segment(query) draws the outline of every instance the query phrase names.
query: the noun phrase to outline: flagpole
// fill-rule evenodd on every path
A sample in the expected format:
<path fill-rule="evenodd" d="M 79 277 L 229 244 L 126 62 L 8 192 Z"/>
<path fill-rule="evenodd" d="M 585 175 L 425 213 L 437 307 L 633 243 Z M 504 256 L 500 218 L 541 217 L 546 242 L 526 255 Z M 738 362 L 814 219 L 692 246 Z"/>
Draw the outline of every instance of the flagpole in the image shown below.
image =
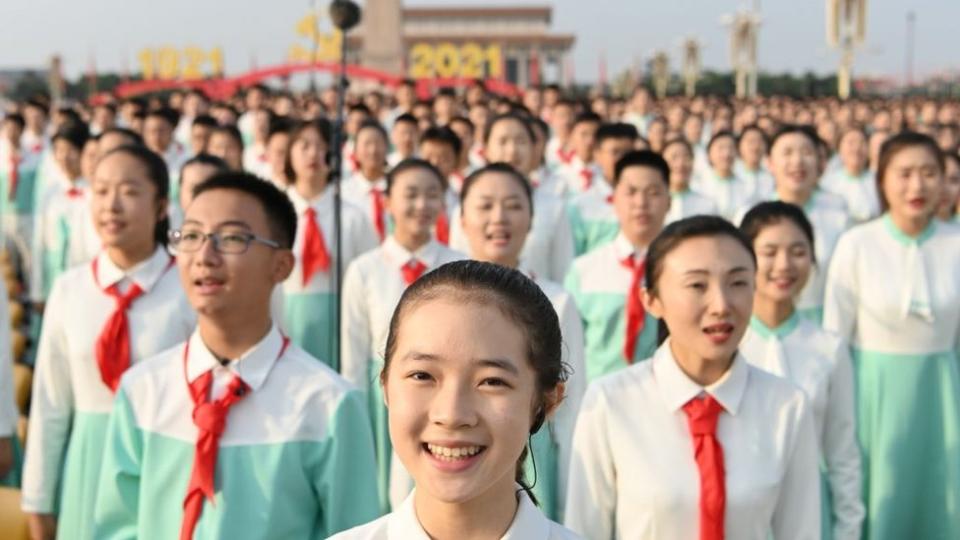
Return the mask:
<path fill-rule="evenodd" d="M 333 339 L 337 342 L 335 363 L 339 366 L 342 350 L 341 330 L 342 318 L 342 279 L 343 275 L 342 254 L 342 204 L 341 193 L 343 130 L 345 96 L 349 85 L 346 73 L 347 44 L 346 33 L 360 22 L 361 14 L 359 6 L 351 0 L 335 0 L 330 7 L 330 15 L 335 27 L 341 31 L 341 43 L 340 66 L 337 87 L 337 100 L 331 145 L 331 168 L 329 180 L 333 187 L 334 203 L 335 272 L 335 310 Z"/>

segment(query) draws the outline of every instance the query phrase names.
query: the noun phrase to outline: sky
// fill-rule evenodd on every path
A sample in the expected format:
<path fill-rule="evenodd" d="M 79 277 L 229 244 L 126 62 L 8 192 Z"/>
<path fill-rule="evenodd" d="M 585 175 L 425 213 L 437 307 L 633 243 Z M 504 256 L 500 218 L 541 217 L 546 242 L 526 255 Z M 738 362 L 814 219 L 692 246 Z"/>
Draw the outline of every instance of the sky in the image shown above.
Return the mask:
<path fill-rule="evenodd" d="M 245 72 L 254 62 L 260 67 L 285 62 L 289 47 L 298 41 L 293 28 L 308 9 L 311 0 L 0 0 L 0 68 L 44 67 L 55 52 L 62 56 L 67 77 L 74 77 L 88 68 L 92 58 L 100 71 L 139 70 L 137 55 L 142 48 L 170 45 L 181 49 L 193 45 L 206 50 L 219 46 L 225 51 L 227 74 Z M 743 0 L 533 0 L 521 2 L 462 0 L 409 0 L 406 5 L 454 6 L 471 5 L 553 5 L 553 31 L 577 34 L 573 57 L 577 81 L 596 80 L 600 55 L 605 55 L 610 76 L 650 56 L 656 48 L 669 51 L 672 69 L 679 68 L 681 40 L 692 35 L 703 44 L 702 60 L 706 68 L 722 70 L 730 69 L 727 32 L 721 21 L 724 14 L 733 13 L 748 3 Z M 902 78 L 905 71 L 906 12 L 916 12 L 915 77 L 945 72 L 960 73 L 960 32 L 960 0 L 870 0 L 866 43 L 857 55 L 855 74 Z M 772 72 L 833 72 L 839 56 L 825 45 L 825 0 L 760 0 L 762 19 L 759 42 L 760 69 Z"/>

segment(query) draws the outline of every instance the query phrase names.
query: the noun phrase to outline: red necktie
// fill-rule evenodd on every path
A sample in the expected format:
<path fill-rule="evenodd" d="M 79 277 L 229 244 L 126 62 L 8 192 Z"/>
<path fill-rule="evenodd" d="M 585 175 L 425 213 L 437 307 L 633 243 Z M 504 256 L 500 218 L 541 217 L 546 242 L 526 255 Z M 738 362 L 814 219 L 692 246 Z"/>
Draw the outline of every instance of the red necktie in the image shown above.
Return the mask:
<path fill-rule="evenodd" d="M 307 285 L 315 273 L 319 271 L 328 271 L 330 267 L 330 256 L 324 241 L 322 233 L 316 221 L 316 212 L 312 207 L 308 207 L 304 214 L 305 224 L 304 240 L 301 257 L 302 261 L 303 285 Z"/>
<path fill-rule="evenodd" d="M 180 536 L 180 540 L 192 540 L 195 527 L 202 512 L 204 499 L 214 504 L 214 487 L 215 471 L 220 437 L 225 430 L 227 417 L 230 407 L 243 398 L 250 390 L 249 386 L 236 375 L 232 377 L 222 396 L 214 402 L 208 399 L 213 380 L 212 371 L 207 371 L 189 384 L 189 390 L 194 406 L 192 417 L 198 431 L 192 470 L 183 505 L 184 511 Z M 281 357 L 289 344 L 289 339 L 284 336 L 283 343 L 277 361 Z M 189 348 L 189 341 L 184 348 L 184 370 L 186 370 Z"/>
<path fill-rule="evenodd" d="M 414 282 L 423 274 L 427 267 L 423 262 L 412 258 L 408 263 L 401 267 L 402 276 L 405 282 L 408 286 Z"/>
<path fill-rule="evenodd" d="M 83 193 L 82 189 L 74 187 L 72 187 L 67 190 L 66 195 L 70 198 L 76 198 L 80 197 L 84 194 Z"/>
<path fill-rule="evenodd" d="M 694 447 L 694 453 L 698 468 L 700 480 L 699 525 L 699 540 L 724 540 L 725 480 L 723 449 L 716 436 L 717 422 L 723 407 L 710 395 L 703 399 L 694 398 L 683 406 L 683 410 L 687 414 L 689 427 Z"/>
<path fill-rule="evenodd" d="M 632 365 L 638 339 L 644 326 L 645 318 L 645 311 L 639 293 L 640 284 L 645 270 L 645 258 L 637 262 L 635 255 L 631 255 L 621 261 L 622 265 L 630 270 L 632 274 L 630 287 L 627 293 L 626 310 L 626 337 L 623 352 L 626 362 Z"/>
<path fill-rule="evenodd" d="M 115 392 L 122 375 L 130 365 L 131 358 L 130 335 L 127 311 L 134 300 L 143 294 L 143 290 L 135 282 L 125 294 L 120 293 L 116 283 L 108 287 L 103 291 L 115 299 L 116 305 L 115 311 L 107 320 L 95 344 L 95 353 L 102 380 L 111 391 Z M 94 278 L 97 282 L 97 259 L 93 260 Z"/>
<path fill-rule="evenodd" d="M 574 155 L 573 150 L 565 151 L 561 148 L 558 147 L 557 152 L 558 157 L 561 163 L 568 165 L 570 164 Z"/>
<path fill-rule="evenodd" d="M 357 157 L 354 151 L 348 152 L 347 158 L 349 165 L 351 171 L 357 171 L 361 168 Z"/>
<path fill-rule="evenodd" d="M 584 192 L 591 187 L 593 176 L 593 172 L 588 168 L 581 169 L 579 174 L 581 178 L 581 188 Z"/>
<path fill-rule="evenodd" d="M 12 201 L 15 200 L 19 178 L 19 158 L 11 153 L 9 167 L 9 184 L 8 199 Z"/>
<path fill-rule="evenodd" d="M 381 242 L 384 240 L 386 230 L 384 216 L 385 207 L 384 209 L 383 193 L 377 188 L 375 187 L 370 190 L 372 207 L 374 218 L 374 222 L 375 228 Z"/>
<path fill-rule="evenodd" d="M 444 245 L 449 245 L 449 223 L 445 212 L 441 211 L 437 219 L 435 227 L 435 233 L 437 241 Z"/>

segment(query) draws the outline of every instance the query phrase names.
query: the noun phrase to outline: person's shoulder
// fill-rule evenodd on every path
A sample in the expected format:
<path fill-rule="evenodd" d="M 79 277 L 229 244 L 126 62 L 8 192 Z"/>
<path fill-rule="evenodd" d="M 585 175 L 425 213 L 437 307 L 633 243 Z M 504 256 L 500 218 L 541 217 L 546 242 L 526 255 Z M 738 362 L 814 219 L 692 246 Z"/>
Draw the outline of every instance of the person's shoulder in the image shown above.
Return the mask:
<path fill-rule="evenodd" d="M 291 343 L 281 359 L 275 367 L 291 385 L 297 385 L 310 391 L 325 395 L 336 401 L 351 391 L 356 390 L 354 386 L 326 364 L 295 344 Z"/>
<path fill-rule="evenodd" d="M 553 521 L 549 521 L 549 531 L 548 540 L 584 540 L 583 537 L 560 524 Z"/>
<path fill-rule="evenodd" d="M 615 246 L 614 241 L 608 241 L 588 251 L 575 259 L 573 263 L 574 267 L 582 272 L 586 272 L 592 269 L 596 264 L 610 259 L 615 261 Z"/>
<path fill-rule="evenodd" d="M 469 258 L 466 254 L 442 244 L 439 244 L 439 250 L 438 265 L 446 264 L 446 263 L 464 260 Z"/>
<path fill-rule="evenodd" d="M 615 403 L 623 396 L 628 393 L 638 391 L 653 375 L 653 358 L 634 364 L 614 372 L 599 377 L 590 383 L 588 391 L 606 396 L 606 399 Z"/>
<path fill-rule="evenodd" d="M 748 385 L 754 395 L 758 397 L 763 404 L 762 410 L 768 411 L 775 416 L 779 416 L 779 411 L 802 409 L 806 402 L 803 391 L 794 382 L 773 374 L 753 365 L 747 364 L 748 375 Z"/>
<path fill-rule="evenodd" d="M 341 532 L 332 536 L 327 540 L 384 540 L 388 538 L 388 527 L 391 514 L 387 514 L 371 522 Z"/>
<path fill-rule="evenodd" d="M 136 363 L 124 372 L 121 381 L 120 386 L 127 395 L 134 396 L 155 395 L 149 388 L 160 389 L 159 395 L 166 394 L 162 389 L 172 380 L 181 381 L 185 380 L 184 367 L 182 362 L 184 347 L 184 343 L 179 343 L 154 355 Z"/>

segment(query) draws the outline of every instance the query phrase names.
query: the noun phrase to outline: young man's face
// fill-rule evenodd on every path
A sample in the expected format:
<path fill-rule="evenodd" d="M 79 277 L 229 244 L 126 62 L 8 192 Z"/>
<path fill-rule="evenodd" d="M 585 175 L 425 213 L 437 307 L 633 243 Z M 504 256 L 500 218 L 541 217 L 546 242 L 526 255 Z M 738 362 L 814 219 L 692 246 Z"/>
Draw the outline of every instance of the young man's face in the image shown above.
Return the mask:
<path fill-rule="evenodd" d="M 594 143 L 596 132 L 599 126 L 596 122 L 582 122 L 575 125 L 571 133 L 571 145 L 577 156 L 584 162 L 589 162 L 592 158 L 594 147 Z"/>
<path fill-rule="evenodd" d="M 420 157 L 436 167 L 445 177 L 449 177 L 456 169 L 457 157 L 450 145 L 430 140 L 426 140 L 420 146 Z"/>
<path fill-rule="evenodd" d="M 53 142 L 54 159 L 57 163 L 66 174 L 72 178 L 79 176 L 81 169 L 80 165 L 81 151 L 65 140 L 59 139 Z"/>
<path fill-rule="evenodd" d="M 269 303 L 274 287 L 288 277 L 293 265 L 293 256 L 290 250 L 274 248 L 252 240 L 244 253 L 219 253 L 208 238 L 196 252 L 178 252 L 177 261 L 182 285 L 191 304 L 201 318 L 224 322 L 269 312 Z M 194 199 L 187 209 L 182 229 L 183 233 L 216 233 L 241 236 L 254 235 L 263 239 L 273 240 L 266 213 L 259 201 L 246 193 L 233 190 L 218 189 L 202 193 Z"/>
<path fill-rule="evenodd" d="M 211 131 L 211 127 L 201 124 L 196 124 L 191 127 L 190 141 L 192 153 L 195 155 L 204 151 L 209 141 Z"/>
<path fill-rule="evenodd" d="M 144 122 L 143 131 L 143 137 L 145 145 L 151 150 L 162 155 L 168 148 L 172 140 L 172 126 L 164 119 L 157 116 L 148 116 Z"/>
<path fill-rule="evenodd" d="M 22 135 L 23 131 L 19 124 L 12 121 L 5 121 L 2 126 L 2 135 L 3 139 L 9 142 L 14 146 L 18 145 Z"/>
<path fill-rule="evenodd" d="M 605 178 L 609 181 L 613 180 L 616 163 L 622 156 L 634 149 L 633 140 L 629 138 L 608 138 L 599 144 L 594 155 L 594 159 L 601 169 Z"/>
<path fill-rule="evenodd" d="M 391 141 L 395 149 L 403 156 L 411 156 L 416 147 L 418 131 L 415 123 L 408 122 L 404 121 L 395 123 L 391 132 Z"/>

